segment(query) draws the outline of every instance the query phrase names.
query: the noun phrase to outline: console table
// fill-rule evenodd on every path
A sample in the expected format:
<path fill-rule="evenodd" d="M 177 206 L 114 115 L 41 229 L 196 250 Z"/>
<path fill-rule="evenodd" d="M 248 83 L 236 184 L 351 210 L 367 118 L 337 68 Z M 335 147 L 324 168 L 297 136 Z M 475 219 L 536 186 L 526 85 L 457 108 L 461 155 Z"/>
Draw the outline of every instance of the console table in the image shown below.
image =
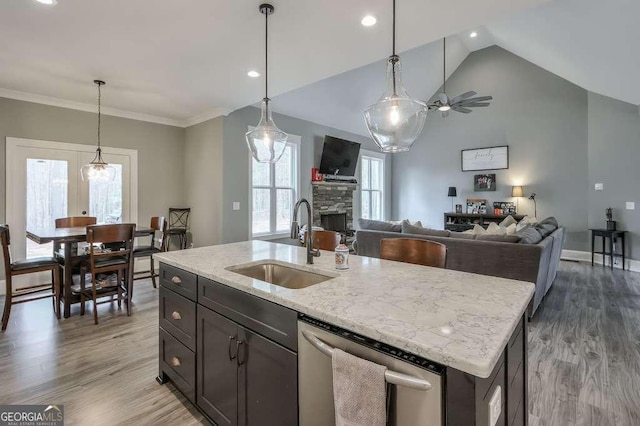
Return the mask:
<path fill-rule="evenodd" d="M 603 258 L 603 266 L 605 266 L 606 255 L 610 256 L 610 266 L 613 270 L 614 261 L 614 257 L 622 257 L 622 269 L 625 270 L 625 237 L 626 231 L 601 229 L 590 229 L 591 233 L 592 265 L 594 265 L 594 254 L 602 254 Z M 595 240 L 596 236 L 602 237 L 602 251 L 595 251 Z M 621 253 L 615 253 L 613 245 L 616 238 L 620 238 L 621 242 Z M 609 251 L 606 250 L 606 243 L 607 237 L 609 240 Z"/>
<path fill-rule="evenodd" d="M 444 213 L 444 229 L 447 230 L 460 232 L 471 229 L 477 224 L 484 228 L 488 227 L 490 223 L 496 223 L 498 224 L 510 215 L 484 214 L 475 214 L 455 213 L 452 212 L 448 213 Z M 525 216 L 516 214 L 510 214 L 514 219 L 518 221 L 522 220 Z"/>

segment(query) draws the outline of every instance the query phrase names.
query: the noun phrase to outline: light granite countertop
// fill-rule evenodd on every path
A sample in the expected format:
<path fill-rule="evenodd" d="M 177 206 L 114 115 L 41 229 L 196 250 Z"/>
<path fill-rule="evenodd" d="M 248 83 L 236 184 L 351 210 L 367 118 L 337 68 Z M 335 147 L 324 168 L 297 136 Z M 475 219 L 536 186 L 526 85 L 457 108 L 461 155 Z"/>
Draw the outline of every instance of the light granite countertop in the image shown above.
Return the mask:
<path fill-rule="evenodd" d="M 260 241 L 244 242 L 155 254 L 154 259 L 213 280 L 327 322 L 410 352 L 436 362 L 482 378 L 488 377 L 499 359 L 509 339 L 523 315 L 534 292 L 534 284 L 525 282 L 351 255 L 349 259 L 350 270 L 336 271 L 332 252 L 322 252 L 322 256 L 314 259 L 315 265 L 306 265 L 306 248 Z M 280 263 L 294 263 L 297 268 L 335 277 L 327 281 L 302 289 L 287 289 L 229 271 L 225 268 L 243 264 L 259 263 L 268 259 Z"/>

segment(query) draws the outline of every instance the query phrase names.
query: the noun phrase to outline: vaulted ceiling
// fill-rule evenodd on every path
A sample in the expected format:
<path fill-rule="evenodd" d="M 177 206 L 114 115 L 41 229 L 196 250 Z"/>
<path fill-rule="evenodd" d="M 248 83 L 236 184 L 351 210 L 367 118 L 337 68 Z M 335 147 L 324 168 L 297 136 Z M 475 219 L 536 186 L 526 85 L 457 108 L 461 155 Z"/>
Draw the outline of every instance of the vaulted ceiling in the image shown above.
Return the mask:
<path fill-rule="evenodd" d="M 263 43 L 264 21 L 258 10 L 259 1 L 215 0 L 168 1 L 148 0 L 58 0 L 57 6 L 47 6 L 32 0 L 3 0 L 0 4 L 0 96 L 31 100 L 89 110 L 95 109 L 95 88 L 91 80 L 98 78 L 108 81 L 102 96 L 106 114 L 134 116 L 143 119 L 184 126 L 254 103 L 262 98 L 263 79 L 249 79 L 246 74 L 251 68 L 263 72 Z M 272 95 L 277 95 L 379 60 L 388 56 L 390 49 L 390 0 L 280 0 L 274 2 L 277 11 L 270 20 Z M 548 0 L 458 0 L 451 2 L 436 0 L 400 0 L 398 4 L 398 44 L 400 52 L 424 45 L 440 38 L 527 8 L 543 4 Z M 360 20 L 367 12 L 376 15 L 380 23 L 370 28 L 361 27 Z"/>

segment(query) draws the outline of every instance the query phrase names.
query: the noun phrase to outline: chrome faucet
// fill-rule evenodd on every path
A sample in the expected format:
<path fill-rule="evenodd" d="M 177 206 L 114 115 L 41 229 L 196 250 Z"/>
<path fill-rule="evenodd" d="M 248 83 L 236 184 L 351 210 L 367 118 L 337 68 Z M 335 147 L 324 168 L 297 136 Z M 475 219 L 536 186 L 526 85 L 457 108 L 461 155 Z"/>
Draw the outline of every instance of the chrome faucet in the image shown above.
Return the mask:
<path fill-rule="evenodd" d="M 313 264 L 313 257 L 319 257 L 321 252 L 317 249 L 313 249 L 312 226 L 312 209 L 310 203 L 305 198 L 301 198 L 296 203 L 293 210 L 293 217 L 291 227 L 291 239 L 298 239 L 299 230 L 298 219 L 297 219 L 299 208 L 301 204 L 306 204 L 307 208 L 307 229 L 305 239 L 307 250 L 307 264 Z"/>

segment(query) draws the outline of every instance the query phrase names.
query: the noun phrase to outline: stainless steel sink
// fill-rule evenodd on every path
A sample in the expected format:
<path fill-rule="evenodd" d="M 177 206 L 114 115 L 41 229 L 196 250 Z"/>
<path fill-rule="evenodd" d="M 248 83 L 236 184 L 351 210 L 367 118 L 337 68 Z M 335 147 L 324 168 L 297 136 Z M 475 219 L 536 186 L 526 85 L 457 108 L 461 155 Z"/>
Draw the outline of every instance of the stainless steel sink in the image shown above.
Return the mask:
<path fill-rule="evenodd" d="M 229 271 L 279 286 L 291 289 L 299 289 L 311 286 L 335 278 L 330 276 L 288 267 L 283 265 L 270 262 L 266 262 L 244 267 L 241 266 L 228 268 Z"/>

